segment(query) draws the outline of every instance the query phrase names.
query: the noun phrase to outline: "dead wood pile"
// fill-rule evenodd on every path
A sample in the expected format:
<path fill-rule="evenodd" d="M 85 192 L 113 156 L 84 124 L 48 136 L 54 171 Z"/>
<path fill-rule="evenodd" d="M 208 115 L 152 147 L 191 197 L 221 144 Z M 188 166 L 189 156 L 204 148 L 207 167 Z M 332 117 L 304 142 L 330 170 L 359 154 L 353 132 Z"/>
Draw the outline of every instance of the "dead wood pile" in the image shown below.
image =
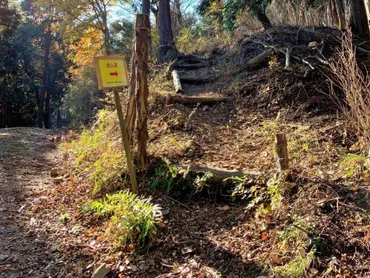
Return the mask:
<path fill-rule="evenodd" d="M 338 109 L 337 102 L 340 98 L 340 90 L 334 91 L 337 95 L 333 96 L 332 85 L 328 77 L 330 73 L 328 63 L 335 58 L 336 51 L 340 49 L 343 35 L 343 31 L 325 27 L 306 28 L 302 27 L 281 27 L 265 32 L 259 33 L 240 41 L 226 51 L 219 50 L 213 58 L 217 58 L 217 63 L 229 65 L 233 67 L 232 75 L 241 74 L 243 79 L 240 83 L 237 92 L 233 92 L 239 102 L 262 108 L 266 108 L 270 111 L 279 110 L 283 107 L 292 108 L 298 116 L 302 112 L 309 112 L 315 114 L 334 112 Z M 265 53 L 267 50 L 273 50 L 268 60 L 258 67 L 251 70 L 246 68 L 248 62 Z M 367 55 L 365 48 L 358 47 L 358 55 Z"/>

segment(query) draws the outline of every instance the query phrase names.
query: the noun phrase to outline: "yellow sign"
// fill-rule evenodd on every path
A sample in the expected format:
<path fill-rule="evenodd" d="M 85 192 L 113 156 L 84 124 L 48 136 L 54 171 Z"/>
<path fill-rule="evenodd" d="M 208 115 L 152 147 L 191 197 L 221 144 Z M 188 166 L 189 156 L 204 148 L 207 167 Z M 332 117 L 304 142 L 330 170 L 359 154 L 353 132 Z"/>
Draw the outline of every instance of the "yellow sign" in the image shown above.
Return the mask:
<path fill-rule="evenodd" d="M 103 56 L 94 58 L 95 62 L 96 71 L 98 79 L 99 89 L 101 90 L 106 88 L 110 88 L 128 86 L 128 74 L 126 62 L 124 56 Z"/>

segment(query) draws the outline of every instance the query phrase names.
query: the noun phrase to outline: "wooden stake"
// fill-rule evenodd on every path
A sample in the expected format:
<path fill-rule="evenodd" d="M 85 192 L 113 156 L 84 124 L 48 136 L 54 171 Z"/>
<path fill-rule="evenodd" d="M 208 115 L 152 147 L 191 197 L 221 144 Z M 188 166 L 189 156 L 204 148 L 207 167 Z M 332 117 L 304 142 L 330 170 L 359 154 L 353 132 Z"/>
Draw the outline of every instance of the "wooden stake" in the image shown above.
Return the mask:
<path fill-rule="evenodd" d="M 276 134 L 275 139 L 277 156 L 277 160 L 278 168 L 279 172 L 283 172 L 289 168 L 289 161 L 287 147 L 287 142 L 286 135 L 282 133 L 278 133 L 280 134 Z"/>
<path fill-rule="evenodd" d="M 147 80 L 148 66 L 148 40 L 150 25 L 149 20 L 149 16 L 146 14 L 138 14 L 136 17 L 136 54 L 137 62 L 136 75 L 137 79 L 136 88 L 137 122 L 137 133 L 138 155 L 141 167 L 145 167 L 147 156 L 147 144 L 149 137 L 147 127 L 148 101 L 148 97 L 149 93 Z"/>
<path fill-rule="evenodd" d="M 133 163 L 130 147 L 129 138 L 125 125 L 122 109 L 118 90 L 119 89 L 115 88 L 113 90 L 117 113 L 119 120 L 120 127 L 122 139 L 122 141 L 126 155 L 127 161 L 127 165 L 129 170 L 132 189 L 133 193 L 137 193 L 137 185 L 136 174 Z"/>

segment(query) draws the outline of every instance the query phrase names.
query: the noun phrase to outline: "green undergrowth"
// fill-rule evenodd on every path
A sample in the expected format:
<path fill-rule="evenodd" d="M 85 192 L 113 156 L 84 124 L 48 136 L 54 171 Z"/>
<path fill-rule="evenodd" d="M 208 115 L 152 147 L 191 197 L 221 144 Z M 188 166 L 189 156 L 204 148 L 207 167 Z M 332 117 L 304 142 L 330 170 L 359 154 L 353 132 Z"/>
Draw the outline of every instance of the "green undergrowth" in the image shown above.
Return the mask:
<path fill-rule="evenodd" d="M 100 217 L 108 219 L 108 232 L 114 239 L 117 246 L 127 245 L 128 243 L 139 250 L 145 247 L 150 240 L 154 239 L 158 229 L 162 222 L 162 217 L 161 208 L 157 205 L 152 203 L 150 198 L 146 198 L 140 197 L 133 193 L 128 191 L 123 191 L 111 195 L 107 193 L 104 198 L 94 201 L 89 204 L 88 209 Z"/>
<path fill-rule="evenodd" d="M 286 264 L 282 266 L 278 266 L 273 268 L 272 272 L 274 273 L 276 278 L 277 277 L 286 278 L 286 277 L 297 278 L 303 277 L 303 276 L 310 266 L 313 261 L 315 257 L 315 250 L 314 248 L 309 252 L 296 255 L 293 260 Z"/>
<path fill-rule="evenodd" d="M 172 164 L 169 160 L 164 159 L 154 164 L 153 168 L 149 173 L 149 187 L 150 191 L 161 191 L 169 195 L 183 199 L 189 199 L 193 197 L 207 197 L 215 200 L 235 202 L 236 201 L 245 203 L 246 202 L 262 201 L 263 197 L 259 200 L 262 191 L 266 190 L 267 177 L 261 174 L 251 175 L 246 175 L 242 177 L 233 177 L 222 179 L 209 172 L 200 172 L 192 171 L 188 168 L 182 168 Z"/>
<path fill-rule="evenodd" d="M 117 117 L 115 111 L 101 110 L 97 116 L 97 120 L 91 129 L 84 129 L 78 139 L 72 141 L 64 146 L 72 155 L 75 159 L 73 164 L 75 175 L 87 175 L 89 183 L 92 185 L 92 196 L 98 196 L 103 193 L 112 191 L 121 187 L 123 182 L 120 177 L 126 168 L 124 156 L 122 150 L 117 121 Z"/>

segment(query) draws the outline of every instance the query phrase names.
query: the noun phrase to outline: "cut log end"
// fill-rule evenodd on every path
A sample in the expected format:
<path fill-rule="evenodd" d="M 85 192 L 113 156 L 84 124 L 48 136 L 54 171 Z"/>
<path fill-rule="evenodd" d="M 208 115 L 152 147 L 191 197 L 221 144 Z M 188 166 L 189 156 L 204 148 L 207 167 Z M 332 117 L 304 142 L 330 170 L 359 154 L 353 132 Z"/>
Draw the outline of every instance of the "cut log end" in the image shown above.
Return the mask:
<path fill-rule="evenodd" d="M 172 72 L 172 76 L 175 89 L 175 93 L 177 94 L 180 93 L 184 93 L 184 91 L 181 84 L 180 76 L 177 70 L 173 70 Z"/>

